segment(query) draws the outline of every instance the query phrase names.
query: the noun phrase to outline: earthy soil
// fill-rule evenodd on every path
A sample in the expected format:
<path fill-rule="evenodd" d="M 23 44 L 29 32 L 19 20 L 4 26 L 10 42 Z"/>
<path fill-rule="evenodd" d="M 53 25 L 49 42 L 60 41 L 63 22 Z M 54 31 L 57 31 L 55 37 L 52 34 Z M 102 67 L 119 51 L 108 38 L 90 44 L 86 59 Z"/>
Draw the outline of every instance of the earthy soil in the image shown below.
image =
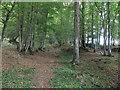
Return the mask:
<path fill-rule="evenodd" d="M 84 66 L 81 67 L 84 67 L 88 64 L 92 66 L 90 67 L 94 67 L 93 71 L 89 70 L 88 71 L 86 70 L 85 72 L 93 73 L 96 74 L 94 73 L 99 74 L 95 76 L 101 76 L 101 75 L 105 77 L 107 77 L 102 81 L 105 81 L 112 82 L 112 85 L 117 87 L 118 86 L 119 78 L 119 66 L 113 63 L 118 63 L 118 64 L 120 63 L 119 60 L 119 53 L 117 52 L 112 52 L 114 57 L 110 57 L 104 56 L 101 55 L 101 52 L 95 52 L 97 53 L 91 52 L 86 52 L 82 51 L 81 54 L 80 58 L 84 60 L 87 60 L 88 62 L 89 63 L 84 62 L 86 63 L 82 63 L 80 64 Z M 106 86 L 110 84 L 111 83 L 106 83 L 103 85 L 107 85 Z M 96 73 L 96 70 L 98 70 L 101 72 Z M 112 80 L 108 78 L 107 78 L 108 76 L 112 78 Z"/>
<path fill-rule="evenodd" d="M 94 52 L 92 49 L 88 51 L 81 49 L 80 50 L 80 64 L 78 68 L 76 70 L 79 72 L 91 74 L 93 74 L 95 79 L 98 80 L 96 79 L 102 80 L 99 82 L 110 82 L 108 83 L 104 83 L 105 87 L 106 86 L 110 85 L 109 86 L 117 87 L 119 83 L 118 84 L 119 80 L 119 65 L 120 61 L 119 56 L 120 53 L 118 52 L 112 52 L 113 57 L 103 56 L 102 57 L 102 52 L 104 51 L 100 51 Z M 72 55 L 73 53 L 73 49 L 65 49 L 64 47 L 64 52 L 68 53 Z M 99 79 L 100 76 L 104 77 L 104 79 Z M 112 85 L 109 84 L 112 83 Z M 111 78 L 113 79 L 110 79 Z"/>
<path fill-rule="evenodd" d="M 32 88 L 52 88 L 54 87 L 48 84 L 50 83 L 48 83 L 51 78 L 55 76 L 54 75 L 52 67 L 60 67 L 59 63 L 58 65 L 59 50 L 61 49 L 54 48 L 44 51 L 46 52 L 42 52 L 42 51 L 37 53 L 33 55 L 20 55 L 16 50 L 16 49 L 12 48 L 14 49 L 7 49 L 3 50 L 2 59 L 2 64 L 3 70 L 16 69 L 20 69 L 31 68 L 35 67 L 36 69 L 36 70 L 33 81 L 31 82 L 35 83 L 35 86 Z M 97 58 L 101 58 L 100 52 L 95 52 L 97 53 L 91 52 L 81 51 L 80 56 L 81 59 L 89 61 L 88 60 L 90 61 L 86 63 L 81 63 L 81 66 L 86 67 L 86 64 L 96 65 L 96 68 L 101 68 L 101 69 L 105 66 L 101 66 L 102 64 L 109 63 L 110 60 L 106 61 L 108 60 L 101 60 Z M 111 66 L 113 67 L 109 68 L 105 67 L 106 68 L 105 71 L 106 76 L 107 76 L 106 72 L 110 72 L 107 74 L 111 73 L 111 76 L 115 78 L 114 79 L 113 82 L 117 82 L 118 80 L 118 67 Z M 114 57 L 117 61 L 118 59 L 118 54 L 113 55 L 116 57 Z"/>
<path fill-rule="evenodd" d="M 26 55 L 28 56 L 21 55 L 18 53 L 17 52 L 15 49 L 5 49 L 7 50 L 3 50 L 2 59 L 3 64 L 2 65 L 3 69 L 2 67 L 3 70 L 16 69 L 31 68 L 35 67 L 36 69 L 36 70 L 33 81 L 31 82 L 35 83 L 35 86 L 32 88 L 54 88 L 48 84 L 49 80 L 54 76 L 53 72 L 52 67 L 59 67 L 60 65 L 59 66 L 58 61 L 56 57 L 57 55 L 58 49 L 49 51 L 41 52 L 37 53 L 34 55 Z"/>

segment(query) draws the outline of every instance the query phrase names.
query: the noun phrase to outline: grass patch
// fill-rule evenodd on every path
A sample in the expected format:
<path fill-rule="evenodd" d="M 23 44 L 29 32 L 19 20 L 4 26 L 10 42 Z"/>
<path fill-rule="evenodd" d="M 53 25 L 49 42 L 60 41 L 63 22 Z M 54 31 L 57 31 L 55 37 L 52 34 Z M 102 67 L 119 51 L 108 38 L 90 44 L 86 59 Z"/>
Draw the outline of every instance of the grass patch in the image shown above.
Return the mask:
<path fill-rule="evenodd" d="M 50 82 L 50 84 L 54 86 L 56 88 L 93 88 L 102 87 L 104 88 L 117 87 L 113 84 L 115 83 L 112 81 L 114 77 L 112 77 L 111 73 L 103 68 L 108 66 L 108 64 L 100 63 L 102 62 L 97 62 L 86 60 L 80 59 L 81 64 L 80 66 L 76 66 L 69 63 L 72 59 L 72 55 L 70 53 L 66 53 L 62 51 L 61 51 L 59 60 L 61 61 L 59 63 L 63 66 L 61 67 L 53 67 L 55 75 L 55 76 Z M 111 62 L 110 65 L 112 63 L 116 65 L 117 67 L 117 63 L 116 62 L 115 64 L 113 59 L 112 61 L 111 58 L 106 58 L 102 57 L 102 58 L 98 58 L 98 60 L 101 59 L 103 62 L 103 60 L 108 61 L 106 60 L 111 60 Z"/>
<path fill-rule="evenodd" d="M 3 88 L 31 88 L 34 84 L 31 83 L 31 82 L 33 78 L 33 74 L 35 70 L 35 68 L 31 68 L 29 69 L 17 69 L 13 70 L 3 71 L 2 75 L 2 79 L 3 83 L 2 81 Z"/>

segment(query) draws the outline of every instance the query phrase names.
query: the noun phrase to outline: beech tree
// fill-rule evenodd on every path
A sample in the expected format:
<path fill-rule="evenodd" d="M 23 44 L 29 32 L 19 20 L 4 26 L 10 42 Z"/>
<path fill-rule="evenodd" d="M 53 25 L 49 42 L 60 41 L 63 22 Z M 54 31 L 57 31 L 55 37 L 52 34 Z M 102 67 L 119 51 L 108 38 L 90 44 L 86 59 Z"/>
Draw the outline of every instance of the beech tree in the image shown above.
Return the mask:
<path fill-rule="evenodd" d="M 52 46 L 55 44 L 59 46 L 59 47 L 63 45 L 67 45 L 68 48 L 71 47 L 74 49 L 73 61 L 71 62 L 77 63 L 75 64 L 79 63 L 79 52 L 81 51 L 78 49 L 82 47 L 87 49 L 88 51 L 90 47 L 92 50 L 96 51 L 96 49 L 101 50 L 103 56 L 111 56 L 110 54 L 112 50 L 112 46 L 111 43 L 114 44 L 115 40 L 118 39 L 119 35 L 117 34 L 119 31 L 119 21 L 118 16 L 119 18 L 118 9 L 118 3 L 116 2 L 112 2 L 109 4 L 106 2 L 83 2 L 79 3 L 78 0 L 74 0 L 76 1 L 74 3 L 68 2 L 48 2 L 44 3 L 38 2 L 40 3 L 32 2 L 23 2 L 19 3 L 9 2 L 2 2 L 2 9 L 3 7 L 2 14 L 3 23 L 2 26 L 3 26 L 2 31 L 2 37 L 6 39 L 2 41 L 7 40 L 11 43 L 16 45 L 19 52 L 22 53 L 30 53 L 32 54 L 37 51 L 44 51 L 44 49 L 48 46 Z M 101 45 L 102 40 L 103 41 L 103 45 Z M 103 37 L 103 40 L 100 39 Z M 80 23 L 79 21 L 80 18 Z M 79 30 L 80 27 L 80 32 Z"/>
<path fill-rule="evenodd" d="M 108 56 L 112 56 L 111 51 L 111 34 L 110 21 L 110 2 L 108 2 L 107 5 L 107 14 L 108 18 L 107 16 L 108 24 Z"/>
<path fill-rule="evenodd" d="M 82 42 L 81 40 L 82 44 L 81 42 L 83 48 L 87 48 L 86 47 L 85 40 L 86 42 L 85 38 L 86 40 L 85 33 L 85 26 L 84 25 L 85 21 L 84 23 L 85 19 L 85 2 L 82 2 L 82 17 L 81 21 L 82 25 L 81 23 L 82 31 Z"/>
<path fill-rule="evenodd" d="M 79 56 L 79 3 L 80 2 L 76 1 L 74 3 L 74 46 L 73 59 L 72 63 L 75 64 L 79 64 L 80 63 Z"/>

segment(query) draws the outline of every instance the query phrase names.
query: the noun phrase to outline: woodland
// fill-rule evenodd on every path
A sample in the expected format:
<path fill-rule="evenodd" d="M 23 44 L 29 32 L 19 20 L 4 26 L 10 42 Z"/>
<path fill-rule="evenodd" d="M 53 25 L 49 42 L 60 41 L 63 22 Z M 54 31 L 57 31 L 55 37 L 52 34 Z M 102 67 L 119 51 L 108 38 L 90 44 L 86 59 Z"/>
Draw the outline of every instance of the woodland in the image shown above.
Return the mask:
<path fill-rule="evenodd" d="M 1 13 L 0 26 L 1 30 L 0 35 L 1 33 L 1 39 L 0 43 L 2 47 L 2 88 L 117 88 L 120 86 L 119 73 L 119 63 L 120 43 L 119 38 L 120 40 L 120 2 L 81 2 L 76 1 L 72 2 L 1 2 L 1 8 L 0 6 Z"/>

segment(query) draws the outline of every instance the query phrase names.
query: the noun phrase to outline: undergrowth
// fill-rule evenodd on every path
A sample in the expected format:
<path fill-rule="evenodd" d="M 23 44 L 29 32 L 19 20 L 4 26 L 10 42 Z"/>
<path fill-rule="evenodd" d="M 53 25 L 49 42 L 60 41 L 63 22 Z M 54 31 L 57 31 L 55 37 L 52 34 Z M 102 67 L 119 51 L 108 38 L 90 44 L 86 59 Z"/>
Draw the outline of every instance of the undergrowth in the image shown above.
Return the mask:
<path fill-rule="evenodd" d="M 93 62 L 86 60 L 84 60 L 80 59 L 81 65 L 79 66 L 73 65 L 69 63 L 72 59 L 72 54 L 68 53 L 66 53 L 63 51 L 61 51 L 60 54 L 59 62 L 61 65 L 61 67 L 53 67 L 55 75 L 55 77 L 50 80 L 50 84 L 54 86 L 56 88 L 96 88 L 101 87 L 106 88 L 115 87 L 113 81 L 112 82 L 113 78 L 110 74 L 111 73 L 104 70 L 104 69 L 101 64 L 96 64 L 100 62 L 95 63 L 97 62 Z M 102 63 L 105 68 L 105 65 L 107 66 L 107 64 L 105 64 Z M 112 59 L 106 58 L 106 60 L 110 60 Z M 112 63 L 115 64 L 116 66 L 116 63 Z M 103 58 L 104 57 L 100 58 L 103 59 Z M 99 57 L 98 60 L 100 59 Z M 100 66 L 101 68 L 99 68 Z M 102 67 L 103 69 L 101 69 Z"/>
<path fill-rule="evenodd" d="M 2 84 L 3 88 L 31 88 L 33 85 L 31 82 L 33 78 L 33 74 L 35 70 L 35 68 L 32 68 L 28 69 L 17 69 L 13 70 L 3 71 L 2 76 Z"/>

